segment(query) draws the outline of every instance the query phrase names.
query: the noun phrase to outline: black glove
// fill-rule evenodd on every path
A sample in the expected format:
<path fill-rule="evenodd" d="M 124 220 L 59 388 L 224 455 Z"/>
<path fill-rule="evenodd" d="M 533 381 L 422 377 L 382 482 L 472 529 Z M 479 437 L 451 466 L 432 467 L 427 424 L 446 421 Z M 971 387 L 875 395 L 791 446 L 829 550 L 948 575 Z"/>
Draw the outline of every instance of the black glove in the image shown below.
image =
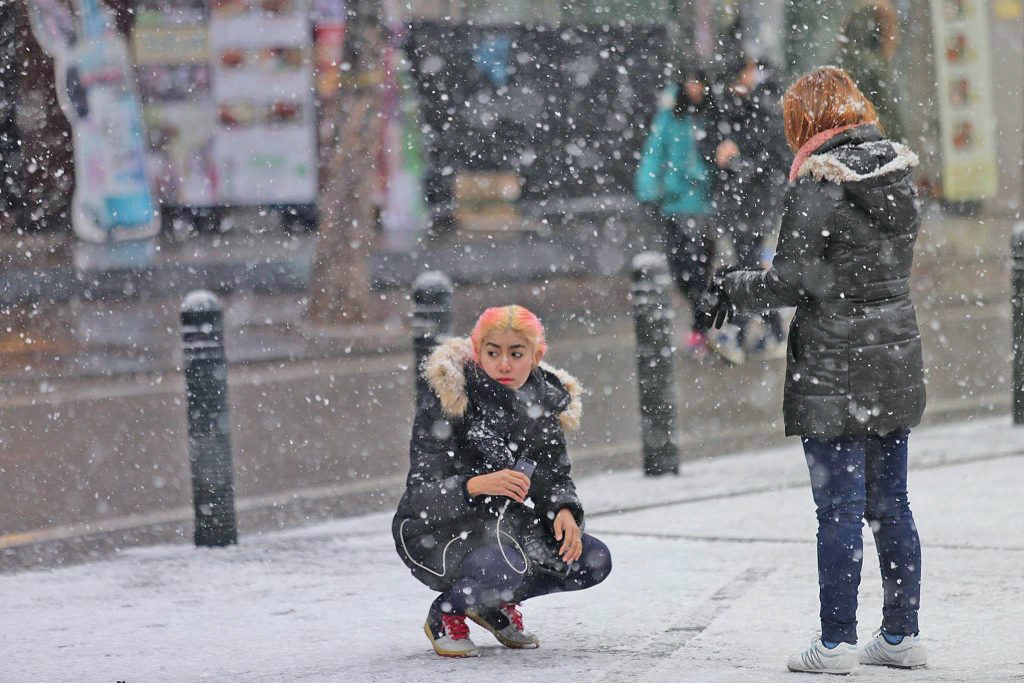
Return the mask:
<path fill-rule="evenodd" d="M 725 290 L 719 285 L 713 282 L 703 294 L 695 312 L 695 316 L 698 326 L 705 329 L 713 328 L 720 329 L 726 321 L 732 322 L 736 312 Z"/>
<path fill-rule="evenodd" d="M 712 327 L 720 329 L 725 322 L 732 322 L 737 310 L 731 301 L 725 288 L 725 278 L 729 273 L 746 270 L 742 265 L 720 266 L 713 275 L 708 288 L 704 293 L 695 313 L 697 324 L 705 329 Z"/>

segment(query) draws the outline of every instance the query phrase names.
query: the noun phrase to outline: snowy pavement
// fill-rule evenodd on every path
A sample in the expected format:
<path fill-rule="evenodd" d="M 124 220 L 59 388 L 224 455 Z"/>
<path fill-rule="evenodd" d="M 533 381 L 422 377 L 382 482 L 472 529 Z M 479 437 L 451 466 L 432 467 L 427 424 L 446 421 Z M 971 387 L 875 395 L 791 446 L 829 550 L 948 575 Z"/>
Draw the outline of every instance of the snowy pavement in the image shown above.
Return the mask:
<path fill-rule="evenodd" d="M 483 654 L 475 660 L 447 660 L 434 656 L 421 629 L 432 594 L 411 577 L 394 552 L 389 530 L 390 515 L 379 514 L 257 536 L 243 535 L 239 548 L 203 551 L 180 545 L 127 550 L 113 560 L 65 568 L 0 576 L 0 681 L 436 681 L 504 679 L 519 681 L 794 681 L 802 676 L 785 671 L 786 655 L 806 645 L 817 633 L 817 598 L 813 507 L 798 441 L 793 438 L 786 447 L 686 464 L 679 477 L 648 480 L 636 472 L 614 472 L 579 480 L 580 493 L 589 512 L 588 530 L 611 547 L 615 568 L 606 582 L 588 591 L 542 597 L 523 606 L 527 626 L 543 639 L 536 651 L 507 651 L 478 627 L 472 633 Z M 931 650 L 928 669 L 906 672 L 861 667 L 857 679 L 887 681 L 1024 681 L 1024 655 L 1017 637 L 1024 625 L 1024 506 L 1024 428 L 1013 429 L 1006 417 L 916 430 L 911 438 L 910 498 L 923 542 L 922 634 Z M 866 534 L 859 631 L 864 642 L 880 621 L 881 589 L 870 534 Z"/>

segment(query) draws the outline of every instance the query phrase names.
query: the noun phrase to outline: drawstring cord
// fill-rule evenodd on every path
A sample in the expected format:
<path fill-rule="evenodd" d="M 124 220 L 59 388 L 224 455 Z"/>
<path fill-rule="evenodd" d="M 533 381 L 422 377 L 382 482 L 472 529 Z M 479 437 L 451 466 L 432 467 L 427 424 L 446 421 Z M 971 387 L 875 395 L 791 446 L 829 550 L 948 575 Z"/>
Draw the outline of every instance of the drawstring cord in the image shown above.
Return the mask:
<path fill-rule="evenodd" d="M 496 526 L 496 533 L 499 549 L 507 565 L 516 573 L 522 575 L 527 573 L 529 569 L 529 563 L 526 553 L 518 542 L 511 534 L 501 531 L 501 525 L 511 500 L 506 500 L 499 513 Z M 399 538 L 405 555 L 413 564 L 438 577 L 444 577 L 447 572 L 447 553 L 451 545 L 458 540 L 464 540 L 473 532 L 464 531 L 447 543 L 442 550 L 441 569 L 440 573 L 414 559 L 408 549 L 404 537 L 404 527 L 411 519 L 404 519 L 401 524 L 399 530 Z M 521 571 L 513 565 L 505 551 L 502 541 L 503 536 L 516 547 L 524 561 L 524 567 Z"/>

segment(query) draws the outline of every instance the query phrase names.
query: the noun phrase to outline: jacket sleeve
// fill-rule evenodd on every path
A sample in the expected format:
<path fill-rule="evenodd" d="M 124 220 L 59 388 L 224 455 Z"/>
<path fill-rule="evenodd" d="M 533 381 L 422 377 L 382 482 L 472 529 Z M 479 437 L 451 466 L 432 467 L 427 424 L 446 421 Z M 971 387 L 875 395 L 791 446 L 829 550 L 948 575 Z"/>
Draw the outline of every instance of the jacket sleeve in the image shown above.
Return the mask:
<path fill-rule="evenodd" d="M 584 512 L 571 477 L 571 464 L 568 454 L 564 434 L 560 427 L 549 428 L 549 433 L 543 435 L 545 460 L 548 466 L 543 476 L 536 477 L 531 483 L 530 496 L 534 503 L 536 512 L 550 526 L 561 509 L 568 508 L 581 529 L 584 525 Z"/>
<path fill-rule="evenodd" d="M 708 114 L 704 121 L 703 135 L 698 135 L 696 147 L 699 154 L 703 158 L 709 169 L 716 172 L 719 170 L 717 164 L 717 149 L 720 143 L 725 139 L 721 128 L 729 126 L 715 104 L 709 106 Z"/>
<path fill-rule="evenodd" d="M 471 475 L 452 473 L 448 463 L 452 462 L 456 445 L 454 431 L 458 422 L 444 417 L 438 397 L 430 391 L 430 396 L 422 402 L 415 416 L 410 447 L 410 467 L 406 484 L 407 489 L 403 501 L 402 516 L 422 516 L 434 523 L 446 523 L 454 521 L 473 513 L 475 509 L 466 492 L 466 485 Z"/>
<path fill-rule="evenodd" d="M 767 97 L 762 112 L 762 134 L 768 166 L 768 172 L 780 175 L 784 178 L 789 173 L 789 166 L 793 158 L 785 136 L 784 122 L 781 112 L 781 104 L 778 98 L 773 96 Z"/>
<path fill-rule="evenodd" d="M 731 302 L 741 311 L 756 311 L 782 307 L 795 306 L 803 300 L 826 298 L 834 286 L 833 272 L 824 257 L 834 220 L 834 203 L 843 190 L 837 185 L 804 179 L 790 186 L 786 195 L 778 244 L 772 266 L 767 270 L 738 270 L 727 273 L 723 276 L 722 286 Z"/>
<path fill-rule="evenodd" d="M 642 202 L 656 202 L 662 199 L 663 194 L 662 183 L 662 169 L 665 159 L 665 151 L 664 136 L 666 125 L 666 116 L 671 116 L 671 112 L 661 111 L 653 118 L 650 130 L 645 142 L 643 151 L 636 175 L 635 182 L 635 188 L 637 199 Z"/>

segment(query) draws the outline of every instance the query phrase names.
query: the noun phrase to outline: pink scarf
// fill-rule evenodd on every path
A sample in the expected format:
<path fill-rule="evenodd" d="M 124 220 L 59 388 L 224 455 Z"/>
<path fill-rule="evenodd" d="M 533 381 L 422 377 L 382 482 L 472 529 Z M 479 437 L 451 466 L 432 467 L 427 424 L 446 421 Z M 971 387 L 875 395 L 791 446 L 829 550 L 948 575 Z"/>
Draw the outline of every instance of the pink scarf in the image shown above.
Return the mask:
<path fill-rule="evenodd" d="M 815 135 L 802 145 L 797 153 L 789 173 L 789 182 L 793 182 L 797 179 L 799 171 L 802 166 L 811 155 L 826 142 L 837 135 L 845 131 L 864 124 L 856 123 L 826 130 Z"/>

